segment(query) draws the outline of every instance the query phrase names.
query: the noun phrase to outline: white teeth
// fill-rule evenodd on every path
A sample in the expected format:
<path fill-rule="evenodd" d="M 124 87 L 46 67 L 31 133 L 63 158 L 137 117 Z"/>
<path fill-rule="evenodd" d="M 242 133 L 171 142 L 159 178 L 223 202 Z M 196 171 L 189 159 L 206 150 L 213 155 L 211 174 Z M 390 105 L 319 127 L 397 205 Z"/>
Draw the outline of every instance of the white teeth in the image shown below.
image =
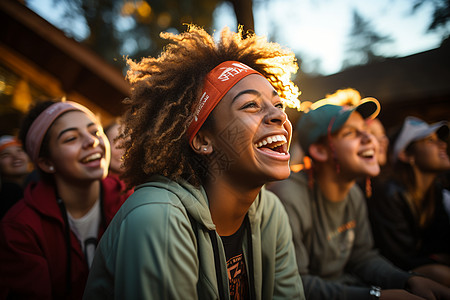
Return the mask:
<path fill-rule="evenodd" d="M 278 142 L 282 142 L 279 146 L 287 142 L 287 140 L 285 136 L 283 135 L 273 135 L 275 136 L 268 137 L 260 142 L 255 144 L 255 146 L 259 148 L 266 145 Z"/>
<path fill-rule="evenodd" d="M 361 156 L 366 157 L 370 157 L 374 156 L 375 153 L 374 150 L 365 150 L 367 151 L 363 151 L 361 154 Z"/>
<path fill-rule="evenodd" d="M 96 153 L 94 154 L 93 154 L 89 156 L 82 160 L 86 163 L 97 159 L 99 159 L 101 158 L 101 154 L 100 153 Z"/>

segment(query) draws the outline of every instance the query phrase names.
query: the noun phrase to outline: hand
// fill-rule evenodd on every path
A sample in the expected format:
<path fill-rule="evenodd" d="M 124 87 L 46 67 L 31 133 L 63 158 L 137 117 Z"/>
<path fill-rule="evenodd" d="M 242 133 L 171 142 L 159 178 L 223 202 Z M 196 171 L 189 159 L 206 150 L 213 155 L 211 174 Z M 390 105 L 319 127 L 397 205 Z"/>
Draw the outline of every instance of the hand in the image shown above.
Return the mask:
<path fill-rule="evenodd" d="M 406 288 L 414 294 L 429 300 L 450 300 L 450 289 L 430 279 L 424 277 L 418 276 L 412 276 L 407 280 Z"/>
<path fill-rule="evenodd" d="M 389 289 L 387 290 L 381 290 L 380 300 L 424 300 L 424 298 L 415 295 L 408 292 L 408 291 L 401 289 Z"/>
<path fill-rule="evenodd" d="M 450 266 L 445 265 L 441 264 L 428 264 L 419 267 L 413 270 L 413 272 L 417 273 L 423 276 L 431 279 L 447 287 L 450 287 Z"/>

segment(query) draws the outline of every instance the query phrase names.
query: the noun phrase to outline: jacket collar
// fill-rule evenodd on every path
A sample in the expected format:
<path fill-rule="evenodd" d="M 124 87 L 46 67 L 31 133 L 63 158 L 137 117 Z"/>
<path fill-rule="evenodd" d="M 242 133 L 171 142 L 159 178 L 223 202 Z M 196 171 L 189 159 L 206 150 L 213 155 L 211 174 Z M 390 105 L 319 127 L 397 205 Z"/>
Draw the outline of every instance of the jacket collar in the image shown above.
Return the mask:
<path fill-rule="evenodd" d="M 31 182 L 25 190 L 24 196 L 24 200 L 26 204 L 43 215 L 57 219 L 59 222 L 63 223 L 63 219 L 57 202 L 55 189 L 52 185 L 45 182 L 41 180 L 37 182 Z"/>

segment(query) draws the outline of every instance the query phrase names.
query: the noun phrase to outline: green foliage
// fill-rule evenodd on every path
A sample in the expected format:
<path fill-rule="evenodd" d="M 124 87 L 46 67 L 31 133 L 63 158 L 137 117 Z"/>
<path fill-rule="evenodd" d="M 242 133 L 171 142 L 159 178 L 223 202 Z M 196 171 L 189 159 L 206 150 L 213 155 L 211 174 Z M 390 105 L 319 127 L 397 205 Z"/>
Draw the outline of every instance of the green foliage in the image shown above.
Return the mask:
<path fill-rule="evenodd" d="M 413 7 L 413 13 L 425 5 L 431 5 L 433 11 L 432 15 L 432 19 L 428 27 L 428 31 L 440 32 L 443 40 L 448 39 L 450 35 L 450 30 L 449 26 L 450 22 L 450 0 L 415 0 Z"/>
<path fill-rule="evenodd" d="M 74 36 L 77 35 L 73 26 L 75 20 L 80 21 L 86 25 L 86 35 L 77 37 L 81 43 L 85 44 L 100 55 L 106 60 L 121 69 L 125 67 L 124 57 L 135 59 L 145 56 L 158 56 L 164 46 L 165 41 L 159 37 L 161 31 L 180 32 L 186 30 L 185 23 L 194 23 L 210 31 L 212 26 L 212 14 L 220 0 L 149 0 L 145 1 L 135 0 L 54 0 L 55 6 L 64 11 L 64 19 L 63 30 Z"/>
<path fill-rule="evenodd" d="M 380 54 L 380 47 L 381 47 L 394 41 L 390 36 L 385 35 L 381 35 L 374 30 L 370 22 L 366 20 L 359 14 L 357 10 L 353 10 L 353 26 L 350 33 L 347 48 L 343 65 L 343 69 L 350 67 L 350 66 L 361 65 L 384 60 L 386 57 Z"/>

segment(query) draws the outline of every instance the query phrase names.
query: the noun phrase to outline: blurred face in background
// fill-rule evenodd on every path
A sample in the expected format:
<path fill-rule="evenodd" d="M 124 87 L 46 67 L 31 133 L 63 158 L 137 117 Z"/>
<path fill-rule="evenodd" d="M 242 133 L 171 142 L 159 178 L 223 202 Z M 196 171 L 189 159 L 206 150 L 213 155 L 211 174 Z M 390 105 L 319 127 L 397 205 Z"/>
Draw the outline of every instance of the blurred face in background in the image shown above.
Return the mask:
<path fill-rule="evenodd" d="M 11 145 L 1 150 L 0 155 L 0 173 L 3 179 L 8 180 L 15 181 L 15 179 L 21 178 L 28 174 L 29 170 L 29 159 L 27 155 L 24 151 L 22 147 L 18 145 Z"/>
<path fill-rule="evenodd" d="M 414 142 L 411 146 L 414 148 L 411 155 L 415 166 L 422 172 L 433 173 L 438 173 L 444 171 L 450 170 L 450 161 L 449 157 L 447 153 L 447 146 L 446 142 L 438 138 L 437 134 L 433 133 L 425 138 Z"/>
<path fill-rule="evenodd" d="M 117 174 L 120 174 L 124 171 L 121 167 L 122 162 L 122 158 L 124 154 L 124 149 L 120 149 L 116 147 L 120 144 L 120 142 L 115 140 L 116 138 L 119 134 L 120 125 L 119 124 L 115 124 L 107 130 L 106 135 L 108 138 L 111 145 L 111 159 L 110 168 L 109 166 L 110 171 Z"/>
<path fill-rule="evenodd" d="M 377 153 L 376 152 L 378 163 L 380 166 L 384 166 L 386 164 L 387 160 L 387 154 L 389 143 L 388 137 L 386 135 L 385 129 L 380 120 L 378 119 L 375 119 L 368 121 L 367 126 L 368 126 L 368 130 L 377 140 L 379 144 L 379 149 Z"/>

